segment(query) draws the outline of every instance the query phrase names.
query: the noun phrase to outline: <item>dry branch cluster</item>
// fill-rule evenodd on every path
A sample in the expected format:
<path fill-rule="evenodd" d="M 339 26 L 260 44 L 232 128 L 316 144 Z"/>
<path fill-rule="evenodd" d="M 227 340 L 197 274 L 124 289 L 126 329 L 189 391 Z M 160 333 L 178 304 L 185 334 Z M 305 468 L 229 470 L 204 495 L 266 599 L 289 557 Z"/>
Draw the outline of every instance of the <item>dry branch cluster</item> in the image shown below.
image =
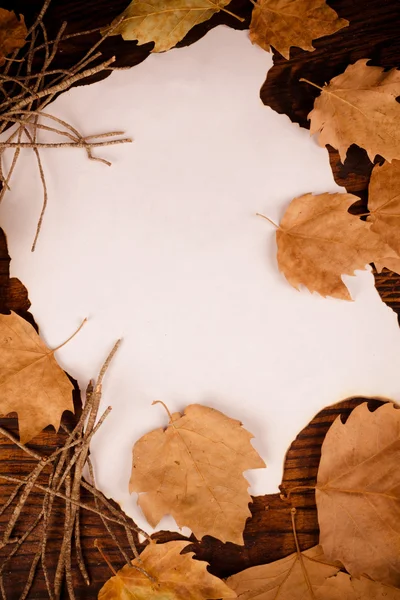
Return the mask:
<path fill-rule="evenodd" d="M 0 511 L 0 515 L 9 510 L 9 516 L 2 536 L 1 547 L 7 546 L 8 552 L 6 559 L 0 564 L 0 589 L 2 600 L 7 598 L 3 578 L 8 563 L 32 534 L 39 532 L 36 551 L 21 595 L 21 600 L 27 598 L 38 568 L 41 565 L 50 600 L 59 599 L 64 581 L 71 600 L 75 598 L 72 576 L 71 563 L 72 548 L 75 544 L 77 561 L 82 577 L 89 586 L 90 582 L 82 552 L 80 535 L 80 511 L 86 510 L 98 515 L 111 537 L 119 548 L 127 564 L 130 559 L 120 544 L 112 528 L 116 524 L 124 528 L 133 556 L 138 557 L 136 546 L 138 532 L 148 536 L 126 518 L 123 512 L 114 507 L 96 488 L 93 467 L 90 459 L 89 448 L 92 439 L 110 412 L 110 407 L 98 418 L 103 378 L 110 362 L 118 347 L 117 343 L 104 364 L 95 385 L 90 384 L 87 389 L 85 405 L 78 421 L 72 431 L 62 425 L 66 435 L 65 443 L 49 455 L 45 456 L 20 443 L 14 436 L 1 427 L 0 434 L 8 438 L 37 462 L 29 475 L 23 479 L 11 476 L 0 475 L 0 480 L 17 484 Z M 49 535 L 54 519 L 53 511 L 56 497 L 64 502 L 64 534 L 60 545 L 58 561 L 54 579 L 50 575 L 46 553 L 49 539 Z M 17 537 L 13 534 L 15 527 L 24 520 L 24 508 L 31 492 L 40 489 L 44 494 L 42 504 L 34 520 L 21 536 Z M 93 504 L 81 503 L 81 488 L 87 490 L 93 499 Z M 83 471 L 87 463 L 91 484 L 83 478 Z"/>
<path fill-rule="evenodd" d="M 27 148 L 32 149 L 36 158 L 39 173 L 43 188 L 43 204 L 32 246 L 33 252 L 37 242 L 48 200 L 45 175 L 41 158 L 41 150 L 48 148 L 73 147 L 85 149 L 89 159 L 99 161 L 110 166 L 109 161 L 93 155 L 93 149 L 110 145 L 131 142 L 130 138 L 122 137 L 125 132 L 117 131 L 85 136 L 69 123 L 45 111 L 46 106 L 52 102 L 58 94 L 70 88 L 77 83 L 99 72 L 111 70 L 115 57 L 103 62 L 99 48 L 108 33 L 98 40 L 71 69 L 53 69 L 52 64 L 62 43 L 74 37 L 89 35 L 97 30 L 90 30 L 66 35 L 67 23 L 63 22 L 54 39 L 50 40 L 43 20 L 51 0 L 45 0 L 43 7 L 31 27 L 27 30 L 25 43 L 5 59 L 5 64 L 0 76 L 0 133 L 4 133 L 9 127 L 13 126 L 9 137 L 0 142 L 0 179 L 2 186 L 0 193 L 0 202 L 10 186 L 11 178 L 18 160 L 21 150 Z M 39 135 L 40 131 L 49 132 L 59 138 L 56 142 L 40 142 Z M 5 173 L 4 154 L 5 149 L 13 149 L 14 153 L 10 166 Z"/>

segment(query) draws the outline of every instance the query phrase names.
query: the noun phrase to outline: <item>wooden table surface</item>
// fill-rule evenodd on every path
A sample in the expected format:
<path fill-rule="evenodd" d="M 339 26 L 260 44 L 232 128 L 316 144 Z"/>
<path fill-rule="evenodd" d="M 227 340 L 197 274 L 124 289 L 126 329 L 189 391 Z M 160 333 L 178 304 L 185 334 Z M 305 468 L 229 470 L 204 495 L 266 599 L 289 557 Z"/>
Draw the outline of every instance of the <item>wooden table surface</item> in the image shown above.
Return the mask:
<path fill-rule="evenodd" d="M 278 112 L 286 114 L 296 123 L 308 128 L 307 118 L 317 91 L 298 81 L 302 76 L 320 85 L 343 71 L 347 65 L 361 58 L 371 58 L 371 64 L 387 67 L 400 67 L 400 2 L 396 0 L 328 0 L 342 18 L 350 20 L 350 26 L 329 37 L 315 41 L 316 52 L 309 53 L 293 48 L 290 60 L 283 59 L 278 53 L 274 53 L 274 65 L 264 82 L 260 81 L 261 99 Z M 248 567 L 281 558 L 296 550 L 291 528 L 290 505 L 275 494 L 253 498 L 250 506 L 252 514 L 246 525 L 244 547 L 205 537 L 201 542 L 191 539 L 196 557 L 209 561 L 211 573 L 224 577 Z M 287 453 L 282 489 L 300 485 L 314 485 L 319 461 L 321 444 L 332 421 L 340 414 L 345 418 L 353 408 L 365 399 L 355 398 L 324 410 L 298 435 Z M 68 21 L 68 31 L 75 32 L 106 25 L 127 6 L 127 0 L 53 0 L 44 21 L 50 36 L 54 36 L 62 21 Z M 77 599 L 96 598 L 99 588 L 111 574 L 92 542 L 97 538 L 116 568 L 123 566 L 123 560 L 95 514 L 83 513 L 83 547 L 92 580 L 91 586 L 87 587 L 76 570 L 74 578 Z M 372 166 L 364 151 L 353 145 L 344 164 L 340 163 L 337 152 L 329 148 L 329 156 L 336 182 L 360 197 L 360 211 L 366 199 L 366 192 Z M 32 322 L 34 318 L 28 313 L 29 305 L 28 294 L 21 282 L 9 278 L 9 260 L 5 236 L 0 234 L 0 313 L 14 310 Z M 293 505 L 298 508 L 296 524 L 301 548 L 308 548 L 318 542 L 318 524 L 313 493 L 299 493 L 292 496 Z M 134 66 L 148 57 L 152 44 L 137 46 L 136 42 L 125 42 L 118 36 L 107 39 L 101 47 L 104 59 L 116 55 L 118 66 Z M 217 14 L 208 22 L 194 28 L 180 44 L 187 45 L 196 41 L 211 28 L 222 23 L 231 27 L 248 28 L 252 5 L 250 0 L 233 0 L 228 8 L 245 19 L 243 24 L 223 13 Z M 7 566 L 5 580 L 8 600 L 19 599 L 22 587 L 21 575 L 28 570 L 35 551 L 35 536 Z M 0 474 L 27 476 L 33 463 L 5 438 L 0 438 Z M 55 67 L 72 67 L 98 38 L 98 34 L 83 36 L 64 42 L 55 60 Z M 397 275 L 386 271 L 380 275 L 375 275 L 379 293 L 385 302 L 400 315 L 400 281 Z M 1 6 L 24 13 L 29 24 L 42 5 L 42 0 L 9 0 Z M 61 443 L 62 435 L 49 428 L 30 445 L 47 452 Z M 41 492 L 33 492 L 27 505 L 23 528 L 31 522 L 41 501 Z M 55 518 L 50 552 L 55 564 L 57 548 L 62 536 L 62 519 Z M 47 598 L 43 575 L 39 570 L 30 597 L 37 599 Z M 15 415 L 0 419 L 0 425 L 14 432 L 18 431 Z M 13 486 L 0 483 L 0 505 L 6 501 Z M 178 539 L 180 535 L 163 532 L 155 536 L 161 540 Z M 127 551 L 128 547 L 121 532 L 115 531 Z M 4 527 L 8 512 L 0 518 L 0 527 Z M 7 555 L 4 548 L 0 553 L 0 564 Z M 75 417 L 65 412 L 66 423 Z M 79 409 L 79 395 L 76 389 L 75 402 Z M 371 408 L 378 406 L 379 401 L 371 401 Z"/>

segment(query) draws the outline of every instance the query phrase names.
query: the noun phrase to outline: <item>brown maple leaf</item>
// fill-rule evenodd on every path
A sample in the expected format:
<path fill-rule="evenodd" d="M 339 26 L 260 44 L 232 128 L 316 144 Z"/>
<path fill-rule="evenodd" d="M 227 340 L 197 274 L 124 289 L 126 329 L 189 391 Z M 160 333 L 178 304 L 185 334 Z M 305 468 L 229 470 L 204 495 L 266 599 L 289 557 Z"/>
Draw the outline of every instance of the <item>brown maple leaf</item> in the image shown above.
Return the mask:
<path fill-rule="evenodd" d="M 320 542 L 328 559 L 341 561 L 351 576 L 359 577 L 363 574 L 383 583 L 400 586 L 400 411 L 391 403 L 384 404 L 374 412 L 369 411 L 367 402 L 354 409 L 344 425 L 339 416 L 330 427 L 322 446 L 322 455 L 317 477 L 316 498 L 320 531 Z"/>
<path fill-rule="evenodd" d="M 375 267 L 378 273 L 381 273 L 384 268 L 388 269 L 389 270 L 398 274 L 400 274 L 400 258 L 394 258 L 386 257 L 374 262 L 375 266 Z"/>
<path fill-rule="evenodd" d="M 301 79 L 322 90 L 320 96 L 315 100 L 314 108 L 309 115 L 311 122 L 310 135 L 320 132 L 318 140 L 321 146 L 329 144 L 338 150 L 343 163 L 346 157 L 347 150 L 353 143 L 365 149 L 372 162 L 377 154 L 382 156 L 387 160 L 400 159 L 400 129 L 398 125 L 400 118 L 400 104 L 395 100 L 400 94 L 400 71 L 393 69 L 386 73 L 382 67 L 367 66 L 368 59 L 362 59 L 347 67 L 344 73 L 334 78 L 322 88 L 304 79 Z"/>
<path fill-rule="evenodd" d="M 181 41 L 194 26 L 208 20 L 216 13 L 222 10 L 241 21 L 243 20 L 224 8 L 231 0 L 147 0 L 143 2 L 134 0 L 125 10 L 119 18 L 114 20 L 111 27 L 111 35 L 121 34 L 124 40 L 138 40 L 139 45 L 154 41 L 153 53 L 167 51 Z M 103 33 L 110 29 L 106 28 Z M 123 18 L 122 22 L 118 23 Z"/>
<path fill-rule="evenodd" d="M 241 423 L 212 408 L 195 404 L 187 407 L 183 414 L 177 413 L 170 415 L 170 422 L 166 428 L 160 428 L 145 435 L 134 444 L 130 492 L 140 492 L 138 502 L 150 524 L 154 527 L 165 514 L 172 514 L 179 527 L 188 526 L 198 539 L 209 534 L 223 541 L 243 544 L 243 530 L 247 519 L 251 514 L 248 507 L 251 500 L 248 490 L 249 485 L 243 474 L 244 470 L 266 466 L 249 441 L 254 437 L 243 428 Z"/>
<path fill-rule="evenodd" d="M 398 258 L 385 258 L 375 263 L 379 273 L 384 266 L 395 272 L 400 273 L 400 161 L 394 161 L 391 163 L 385 163 L 381 166 L 377 164 L 373 169 L 370 181 L 368 193 L 368 207 L 369 211 L 368 220 L 371 224 L 371 230 L 380 235 L 382 240 L 390 246 L 397 254 Z"/>
<path fill-rule="evenodd" d="M 338 18 L 337 13 L 326 4 L 325 0 L 258 0 L 253 9 L 252 18 L 250 26 L 250 38 L 252 42 L 257 44 L 268 52 L 272 46 L 288 60 L 291 46 L 299 47 L 304 50 L 311 51 L 315 50 L 312 43 L 316 39 L 333 34 L 340 29 L 349 25 L 347 20 Z"/>
<path fill-rule="evenodd" d="M 393 587 L 382 584 L 363 577 L 359 579 L 352 578 L 347 574 L 341 572 L 336 575 L 329 578 L 317 591 L 315 595 L 315 600 L 400 600 L 400 590 Z"/>
<path fill-rule="evenodd" d="M 21 442 L 25 443 L 38 434 L 47 426 L 51 424 L 57 430 L 60 424 L 62 413 L 66 410 L 74 411 L 72 396 L 73 386 L 67 376 L 57 363 L 54 357 L 55 350 L 48 349 L 31 325 L 15 313 L 8 315 L 0 315 L 0 414 L 6 415 L 11 412 L 17 412 Z"/>
<path fill-rule="evenodd" d="M 142 600 L 208 600 L 222 598 L 235 598 L 236 594 L 222 581 L 208 572 L 206 562 L 192 559 L 193 553 L 180 554 L 190 543 L 182 541 L 173 541 L 163 544 L 150 543 L 141 554 L 139 559 L 132 560 L 132 566 L 126 565 L 105 583 L 99 593 L 98 600 L 125 600 L 136 598 Z"/>
<path fill-rule="evenodd" d="M 353 275 L 356 269 L 365 269 L 366 265 L 385 256 L 391 257 L 397 255 L 371 229 L 371 225 L 350 214 L 347 209 L 359 198 L 350 194 L 339 193 L 314 195 L 310 193 L 294 199 L 289 206 L 284 215 L 276 234 L 278 250 L 277 255 L 279 269 L 283 273 L 290 284 L 297 289 L 302 285 L 306 286 L 310 292 L 317 292 L 325 297 L 330 296 L 347 300 L 352 299 L 340 275 Z"/>
<path fill-rule="evenodd" d="M 227 585 L 235 591 L 239 600 L 303 600 L 309 597 L 314 599 L 319 589 L 327 579 L 339 571 L 340 566 L 329 563 L 324 556 L 321 546 L 316 546 L 302 552 L 298 552 L 284 558 L 271 563 L 250 568 L 228 578 Z"/>
<path fill-rule="evenodd" d="M 0 8 L 0 66 L 5 63 L 5 57 L 16 50 L 20 49 L 25 43 L 27 32 L 23 16 L 18 17 L 14 12 Z"/>

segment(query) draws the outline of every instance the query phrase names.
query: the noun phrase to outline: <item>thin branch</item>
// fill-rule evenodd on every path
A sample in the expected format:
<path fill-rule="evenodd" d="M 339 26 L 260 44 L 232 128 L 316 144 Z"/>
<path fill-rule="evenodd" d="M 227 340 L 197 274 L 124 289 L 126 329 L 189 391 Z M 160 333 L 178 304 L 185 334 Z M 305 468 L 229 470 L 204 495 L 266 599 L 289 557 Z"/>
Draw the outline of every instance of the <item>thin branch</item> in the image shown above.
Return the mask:
<path fill-rule="evenodd" d="M 79 502 L 75 502 L 64 494 L 55 491 L 48 487 L 35 483 L 32 487 L 42 491 L 56 497 L 70 502 L 75 506 L 82 508 L 99 516 L 103 514 L 104 518 L 111 522 L 115 523 L 124 527 L 125 523 L 123 520 L 111 517 L 102 513 L 101 513 L 91 506 L 86 503 Z M 9 481 L 20 484 L 26 483 L 22 479 L 12 476 L 0 475 L 1 480 Z M 133 531 L 143 533 L 137 526 L 130 525 L 130 527 Z M 82 483 L 83 487 L 87 486 Z"/>
<path fill-rule="evenodd" d="M 37 94 L 39 100 L 40 99 L 53 94 L 57 94 L 70 88 L 75 83 L 81 80 L 92 76 L 104 70 L 115 61 L 115 57 L 113 57 L 97 66 L 74 75 L 57 85 L 43 90 Z M 10 111 L 11 113 L 17 112 L 29 104 L 31 100 L 29 99 L 23 99 L 14 106 Z M 13 99 L 5 103 L 5 105 L 12 103 Z"/>
<path fill-rule="evenodd" d="M 119 542 L 117 537 L 108 523 L 103 516 L 101 518 L 104 526 L 108 533 L 115 543 L 117 547 L 124 559 L 127 564 L 130 564 L 130 560 L 127 554 Z M 89 455 L 87 462 L 89 470 L 89 474 L 92 482 L 93 487 L 96 488 L 96 485 L 93 466 Z M 99 500 L 96 494 L 94 497 L 96 509 L 99 510 Z M 133 552 L 137 551 L 135 546 L 134 546 Z"/>

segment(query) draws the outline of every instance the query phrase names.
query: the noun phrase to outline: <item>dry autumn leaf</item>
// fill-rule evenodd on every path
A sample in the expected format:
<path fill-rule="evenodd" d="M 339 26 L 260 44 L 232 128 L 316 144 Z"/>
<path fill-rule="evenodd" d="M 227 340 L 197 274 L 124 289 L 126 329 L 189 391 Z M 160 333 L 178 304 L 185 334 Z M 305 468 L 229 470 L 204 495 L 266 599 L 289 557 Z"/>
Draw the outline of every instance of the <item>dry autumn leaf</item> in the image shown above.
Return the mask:
<path fill-rule="evenodd" d="M 250 38 L 252 42 L 257 44 L 268 52 L 271 46 L 289 60 L 290 48 L 294 46 L 310 51 L 316 50 L 311 42 L 316 39 L 333 34 L 340 29 L 349 25 L 347 20 L 339 18 L 336 12 L 326 4 L 325 0 L 258 0 L 253 9 L 252 18 L 250 26 Z"/>
<path fill-rule="evenodd" d="M 367 66 L 368 59 L 362 59 L 347 67 L 344 73 L 332 79 L 330 83 L 321 88 L 321 95 L 315 100 L 314 108 L 309 115 L 311 122 L 310 135 L 320 132 L 318 140 L 321 146 L 329 144 L 338 150 L 343 163 L 346 157 L 347 150 L 353 143 L 365 149 L 371 161 L 379 154 L 389 161 L 400 158 L 400 130 L 398 126 L 400 118 L 400 104 L 395 100 L 400 94 L 400 71 L 393 69 L 386 72 L 381 67 Z M 301 79 L 312 85 L 316 85 L 303 79 Z"/>
<path fill-rule="evenodd" d="M 353 275 L 356 269 L 365 269 L 367 264 L 386 256 L 395 258 L 396 254 L 377 235 L 370 230 L 371 226 L 348 212 L 348 208 L 359 199 L 351 194 L 331 193 L 317 195 L 306 194 L 293 200 L 286 211 L 276 233 L 278 250 L 277 255 L 279 269 L 283 273 L 290 284 L 297 289 L 302 285 L 306 286 L 310 292 L 317 292 L 325 297 L 330 296 L 346 300 L 352 299 L 340 275 Z"/>
<path fill-rule="evenodd" d="M 179 527 L 188 526 L 198 539 L 208 534 L 224 541 L 243 544 L 243 530 L 250 513 L 248 505 L 252 500 L 248 492 L 248 483 L 243 474 L 244 470 L 266 466 L 251 444 L 252 435 L 242 427 L 241 423 L 212 408 L 195 404 L 187 407 L 183 414 L 177 413 L 170 415 L 170 422 L 166 428 L 160 428 L 149 433 L 136 442 L 133 448 L 133 460 L 129 491 L 140 493 L 138 502 L 150 524 L 154 527 L 165 514 L 172 514 Z"/>
<path fill-rule="evenodd" d="M 328 559 L 341 561 L 352 576 L 359 577 L 364 574 L 375 580 L 400 587 L 400 411 L 391 403 L 384 404 L 374 412 L 369 411 L 367 402 L 354 409 L 344 425 L 339 416 L 331 426 L 324 440 L 316 487 L 316 497 L 320 530 L 320 542 Z"/>
<path fill-rule="evenodd" d="M 14 411 L 18 413 L 19 429 L 21 442 L 25 443 L 42 431 L 45 427 L 51 424 L 58 430 L 62 414 L 66 410 L 73 411 L 72 391 L 73 387 L 67 376 L 57 363 L 54 357 L 55 350 L 49 350 L 31 325 L 15 313 L 8 315 L 0 315 L 0 413 L 4 415 Z"/>
<path fill-rule="evenodd" d="M 20 49 L 24 45 L 27 32 L 23 16 L 17 17 L 14 12 L 0 8 L 0 66 L 5 63 L 5 57 L 16 50 Z"/>
<path fill-rule="evenodd" d="M 394 161 L 391 163 L 385 163 L 381 166 L 377 164 L 373 169 L 370 181 L 368 195 L 368 205 L 369 213 L 368 220 L 371 224 L 371 230 L 380 235 L 383 241 L 389 245 L 397 254 L 399 258 L 390 258 L 384 259 L 375 263 L 379 272 L 384 266 L 400 274 L 400 161 Z"/>
<path fill-rule="evenodd" d="M 319 589 L 315 595 L 315 600 L 400 600 L 400 590 L 393 587 L 384 585 L 380 583 L 372 581 L 364 577 L 357 579 L 352 578 L 347 574 L 341 572 L 336 575 L 327 579 L 324 585 Z"/>
<path fill-rule="evenodd" d="M 398 274 L 400 274 L 400 258 L 394 258 L 386 257 L 382 259 L 374 262 L 375 266 L 375 267 L 378 273 L 382 272 L 383 268 L 386 268 Z"/>
<path fill-rule="evenodd" d="M 128 600 L 132 599 L 143 600 L 208 600 L 222 598 L 235 598 L 236 594 L 222 581 L 207 571 L 207 562 L 192 559 L 193 553 L 180 554 L 190 543 L 182 541 L 173 541 L 163 544 L 150 543 L 140 555 L 140 561 L 136 559 L 132 561 L 132 566 L 126 565 L 114 576 L 109 579 L 99 592 L 98 600 Z"/>
<path fill-rule="evenodd" d="M 227 579 L 228 586 L 234 590 L 240 600 L 303 600 L 309 597 L 314 597 L 320 587 L 324 584 L 327 579 L 338 572 L 341 566 L 330 564 L 324 556 L 321 546 L 316 546 L 300 553 L 296 553 L 275 562 L 250 568 Z M 313 594 L 310 594 L 310 586 Z"/>
<path fill-rule="evenodd" d="M 213 15 L 221 10 L 240 20 L 243 20 L 224 8 L 232 0 L 148 0 L 144 2 L 134 0 L 117 20 L 116 18 L 111 25 L 111 35 L 121 34 L 124 40 L 138 40 L 139 45 L 154 41 L 153 53 L 167 51 L 181 41 L 194 26 L 210 19 Z M 118 23 L 122 17 L 122 22 Z"/>

